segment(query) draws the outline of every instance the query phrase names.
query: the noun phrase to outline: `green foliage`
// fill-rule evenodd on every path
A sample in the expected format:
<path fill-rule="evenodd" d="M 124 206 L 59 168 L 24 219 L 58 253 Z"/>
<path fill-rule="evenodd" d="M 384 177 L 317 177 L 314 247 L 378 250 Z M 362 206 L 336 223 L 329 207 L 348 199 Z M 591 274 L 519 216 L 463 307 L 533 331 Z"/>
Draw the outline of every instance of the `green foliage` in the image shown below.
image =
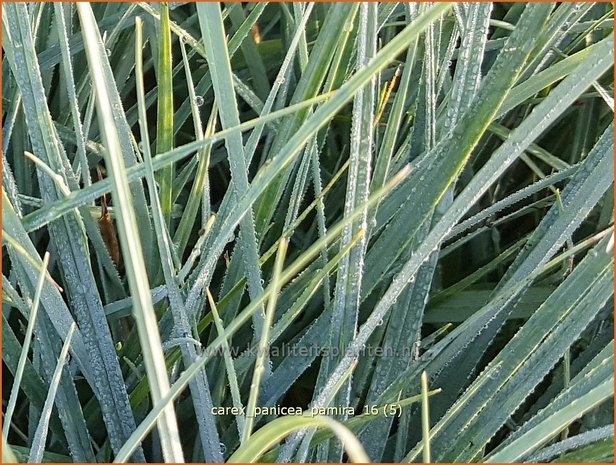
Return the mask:
<path fill-rule="evenodd" d="M 613 461 L 613 169 L 613 12 L 611 3 L 258 3 L 3 3 L 3 361 L 5 365 L 3 459 L 7 461 L 84 462 L 429 461 L 444 462 Z"/>

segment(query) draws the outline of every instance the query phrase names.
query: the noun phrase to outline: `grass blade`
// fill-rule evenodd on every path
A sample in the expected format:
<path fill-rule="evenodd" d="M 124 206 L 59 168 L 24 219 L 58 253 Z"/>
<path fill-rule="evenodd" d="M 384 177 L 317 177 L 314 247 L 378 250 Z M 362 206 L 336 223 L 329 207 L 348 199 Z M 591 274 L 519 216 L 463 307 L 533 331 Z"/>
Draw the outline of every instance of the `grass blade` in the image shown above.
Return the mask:
<path fill-rule="evenodd" d="M 142 142 L 144 149 L 144 160 L 146 167 L 146 179 L 152 204 L 153 215 L 163 273 L 174 322 L 174 333 L 181 335 L 191 334 L 191 327 L 176 279 L 170 239 L 165 221 L 165 217 L 162 202 L 158 197 L 154 178 L 148 133 L 144 96 L 142 60 L 142 39 L 141 24 L 138 19 L 136 23 L 135 47 L 138 101 L 140 112 L 140 123 Z M 207 379 L 203 371 L 196 380 L 191 383 L 191 392 L 193 396 L 193 402 L 202 438 L 202 446 L 207 458 L 219 459 L 220 455 L 216 452 L 219 444 L 217 431 L 211 413 L 212 403 Z M 193 363 L 197 356 L 196 349 L 192 343 L 186 342 L 181 345 L 182 356 L 186 365 Z M 166 441 L 176 441 L 180 438 L 171 436 Z"/>
<path fill-rule="evenodd" d="M 64 271 L 68 295 L 79 323 L 89 336 L 84 338 L 91 365 L 90 371 L 94 374 L 92 381 L 96 384 L 95 392 L 112 402 L 101 401 L 104 419 L 113 443 L 117 449 L 134 428 L 134 421 L 121 373 L 94 278 L 89 271 L 90 266 L 86 253 L 86 244 L 82 220 L 77 212 L 65 216 L 62 222 L 50 224 L 50 233 Z M 13 72 L 20 85 L 25 114 L 28 122 L 33 149 L 42 160 L 55 171 L 63 171 L 67 177 L 64 181 L 67 185 L 71 171 L 67 165 L 66 153 L 59 142 L 55 129 L 52 123 L 36 56 L 25 4 L 16 4 L 3 7 L 3 21 L 22 46 L 13 48 L 14 54 Z M 41 174 L 39 180 L 43 196 L 48 200 L 58 200 L 62 194 L 49 178 Z"/>
<path fill-rule="evenodd" d="M 257 462 L 260 456 L 272 446 L 293 432 L 308 427 L 319 427 L 331 429 L 345 447 L 347 453 L 351 461 L 355 463 L 369 463 L 370 460 L 364 451 L 362 446 L 352 433 L 343 425 L 327 417 L 318 416 L 304 417 L 296 417 L 290 416 L 276 419 L 258 431 L 250 440 L 246 445 L 237 450 L 229 459 L 229 463 L 253 463 Z"/>
<path fill-rule="evenodd" d="M 165 395 L 169 387 L 161 341 L 152 305 L 144 258 L 131 198 L 118 134 L 113 116 L 112 105 L 103 78 L 100 43 L 96 39 L 97 30 L 91 8 L 80 3 L 78 10 L 82 23 L 90 25 L 83 30 L 87 56 L 96 91 L 98 117 L 103 121 L 102 128 L 103 139 L 107 148 L 106 165 L 112 182 L 113 194 L 116 201 L 118 229 L 120 242 L 134 303 L 134 315 L 137 325 L 153 397 L 155 401 Z M 169 406 L 165 411 L 159 425 L 162 449 L 166 459 L 179 462 L 184 460 L 179 438 L 177 423 L 173 406 Z"/>
<path fill-rule="evenodd" d="M 208 298 L 213 317 L 213 320 L 218 332 L 219 336 L 222 336 L 224 340 L 222 346 L 224 353 L 223 355 L 229 384 L 232 397 L 233 405 L 238 411 L 242 411 L 243 407 L 241 399 L 237 376 L 232 357 L 228 341 L 227 341 L 223 323 L 220 317 L 213 297 L 208 288 L 207 292 Z M 239 414 L 235 416 L 239 435 L 242 436 L 245 428 L 245 418 Z"/>
<path fill-rule="evenodd" d="M 267 356 L 270 346 L 270 328 L 272 324 L 276 305 L 277 297 L 281 287 L 280 278 L 286 254 L 287 246 L 287 240 L 283 238 L 279 245 L 271 283 L 272 292 L 266 309 L 265 318 L 258 346 L 258 350 L 255 365 L 247 407 L 247 411 L 245 425 L 242 436 L 242 444 L 246 443 L 251 436 L 261 384 L 263 373 L 265 369 L 264 365 L 269 357 Z"/>
<path fill-rule="evenodd" d="M 209 40 L 205 42 L 207 59 L 210 65 L 214 90 L 219 106 L 222 128 L 226 129 L 240 124 L 239 116 L 232 80 L 229 56 L 227 48 L 215 48 L 213 43 L 226 44 L 224 37 L 224 27 L 219 5 L 212 3 L 199 3 L 197 7 L 201 29 L 204 37 L 212 37 L 214 41 Z M 261 280 L 261 271 L 258 262 L 258 244 L 252 212 L 249 209 L 240 222 L 240 232 L 242 248 L 242 253 L 246 269 L 249 294 L 253 299 L 263 291 Z M 247 192 L 249 185 L 244 147 L 239 132 L 225 140 L 234 188 L 237 198 L 242 197 Z M 261 333 L 264 319 L 264 310 L 255 313 L 254 322 L 255 337 Z M 187 306 L 191 315 L 196 315 L 188 298 Z"/>
<path fill-rule="evenodd" d="M 174 122 L 172 69 L 171 42 L 171 35 L 169 13 L 169 7 L 167 3 L 160 3 L 160 26 L 158 53 L 158 95 L 156 153 L 159 154 L 167 152 L 173 148 Z M 171 230 L 171 214 L 173 207 L 173 196 L 174 164 L 168 164 L 159 174 L 158 179 L 160 186 L 160 194 L 162 211 L 167 227 Z"/>
<path fill-rule="evenodd" d="M 12 417 L 15 407 L 18 393 L 20 389 L 21 381 L 28 355 L 31 340 L 37 315 L 41 294 L 49 261 L 49 255 L 47 252 L 43 260 L 41 273 L 35 291 L 32 307 L 29 314 L 28 323 L 24 337 L 24 341 L 21 353 L 19 359 L 16 372 L 14 374 L 14 380 L 6 410 L 4 415 L 2 433 L 3 437 L 8 438 L 8 433 L 10 426 Z"/>
<path fill-rule="evenodd" d="M 430 434 L 430 419 L 429 408 L 428 385 L 428 377 L 426 372 L 424 371 L 421 376 L 422 411 L 422 431 L 423 441 L 422 445 L 423 461 L 425 463 L 430 463 L 431 459 L 430 442 L 431 441 Z"/>
<path fill-rule="evenodd" d="M 533 421 L 533 426 L 528 428 L 516 435 L 516 439 L 509 442 L 506 446 L 501 448 L 486 459 L 488 463 L 520 460 L 529 453 L 555 436 L 564 428 L 593 407 L 600 404 L 614 395 L 613 378 L 613 373 L 610 368 L 613 363 L 613 347 L 611 347 L 612 356 L 601 360 L 602 364 L 586 374 L 586 379 L 580 377 L 565 391 L 558 396 L 553 405 L 561 405 L 560 409 L 551 408 L 547 411 L 541 412 Z"/>
<path fill-rule="evenodd" d="M 41 416 L 34 438 L 31 448 L 30 455 L 28 459 L 29 462 L 41 462 L 47 436 L 49 420 L 52 412 L 53 405 L 63 369 L 67 358 L 70 345 L 76 327 L 74 323 L 70 328 L 59 356 L 56 368 L 53 374 L 50 385 L 48 394 L 45 403 L 41 412 Z"/>

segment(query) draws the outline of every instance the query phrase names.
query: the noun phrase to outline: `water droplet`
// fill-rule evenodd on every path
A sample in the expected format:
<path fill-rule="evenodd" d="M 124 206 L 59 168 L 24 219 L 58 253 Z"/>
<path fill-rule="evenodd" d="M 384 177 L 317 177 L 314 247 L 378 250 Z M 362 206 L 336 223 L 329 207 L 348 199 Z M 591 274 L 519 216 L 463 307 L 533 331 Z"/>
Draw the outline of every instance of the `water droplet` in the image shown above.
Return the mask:
<path fill-rule="evenodd" d="M 204 103 L 204 98 L 201 96 L 196 96 L 195 98 L 195 102 L 196 106 L 201 107 Z"/>
<path fill-rule="evenodd" d="M 112 53 L 113 52 L 109 49 L 106 49 L 106 53 L 108 57 L 110 57 Z"/>
<path fill-rule="evenodd" d="M 144 146 L 143 142 L 139 142 L 138 144 L 138 148 L 141 153 L 145 152 L 144 151 Z"/>
<path fill-rule="evenodd" d="M 226 452 L 226 446 L 225 444 L 221 442 L 220 445 L 220 450 L 222 454 L 225 454 Z"/>

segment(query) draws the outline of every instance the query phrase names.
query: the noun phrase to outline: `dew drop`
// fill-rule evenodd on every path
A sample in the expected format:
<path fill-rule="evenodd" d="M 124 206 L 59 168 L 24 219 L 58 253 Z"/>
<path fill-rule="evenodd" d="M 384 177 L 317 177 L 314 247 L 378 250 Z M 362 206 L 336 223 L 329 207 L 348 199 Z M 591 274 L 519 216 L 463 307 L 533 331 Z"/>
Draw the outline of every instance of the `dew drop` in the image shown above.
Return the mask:
<path fill-rule="evenodd" d="M 113 52 L 109 49 L 106 49 L 106 53 L 108 57 L 110 57 L 112 53 Z"/>
<path fill-rule="evenodd" d="M 196 106 L 201 107 L 204 103 L 204 98 L 201 96 L 196 96 L 195 98 L 195 102 Z"/>
<path fill-rule="evenodd" d="M 351 21 L 347 21 L 343 26 L 343 32 L 348 33 L 352 31 L 353 29 L 353 22 Z"/>

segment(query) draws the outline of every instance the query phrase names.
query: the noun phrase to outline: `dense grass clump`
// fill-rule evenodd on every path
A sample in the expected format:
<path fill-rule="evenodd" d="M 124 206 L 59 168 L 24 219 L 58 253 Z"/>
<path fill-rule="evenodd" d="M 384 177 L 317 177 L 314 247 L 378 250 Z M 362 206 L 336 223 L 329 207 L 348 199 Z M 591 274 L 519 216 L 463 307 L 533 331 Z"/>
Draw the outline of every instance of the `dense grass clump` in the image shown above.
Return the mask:
<path fill-rule="evenodd" d="M 3 211 L 3 459 L 38 462 L 219 462 L 280 461 L 303 462 L 506 462 L 529 461 L 605 462 L 613 460 L 613 172 L 614 164 L 613 5 L 608 3 L 6 3 L 2 5 Z"/>

